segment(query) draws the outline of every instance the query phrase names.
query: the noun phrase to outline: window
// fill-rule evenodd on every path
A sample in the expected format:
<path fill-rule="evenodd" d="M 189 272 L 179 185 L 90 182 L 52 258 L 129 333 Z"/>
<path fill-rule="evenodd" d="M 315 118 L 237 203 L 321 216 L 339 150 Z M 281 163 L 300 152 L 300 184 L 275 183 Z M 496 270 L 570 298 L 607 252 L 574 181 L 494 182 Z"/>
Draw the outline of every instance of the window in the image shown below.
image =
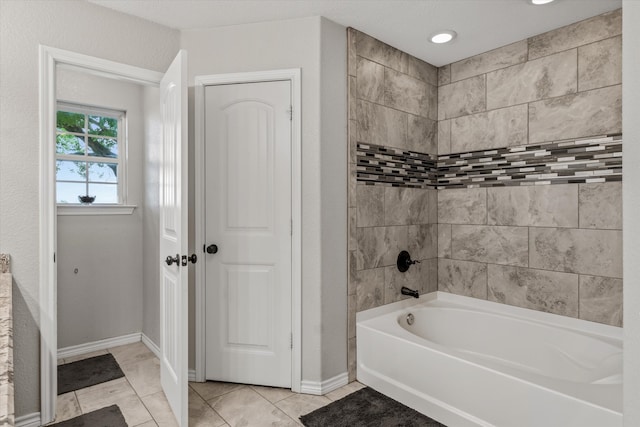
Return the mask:
<path fill-rule="evenodd" d="M 58 204 L 80 204 L 81 202 L 91 204 L 124 204 L 125 172 L 124 162 L 125 156 L 125 112 L 71 104 L 58 103 L 56 133 L 56 198 Z M 90 196 L 81 200 L 82 196 Z"/>

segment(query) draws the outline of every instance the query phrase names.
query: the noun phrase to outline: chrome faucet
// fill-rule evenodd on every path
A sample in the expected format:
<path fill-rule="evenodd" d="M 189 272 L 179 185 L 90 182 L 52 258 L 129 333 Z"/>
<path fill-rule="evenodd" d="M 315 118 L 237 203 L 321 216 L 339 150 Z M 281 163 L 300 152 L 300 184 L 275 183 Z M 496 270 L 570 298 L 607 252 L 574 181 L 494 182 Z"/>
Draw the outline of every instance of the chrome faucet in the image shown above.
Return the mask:
<path fill-rule="evenodd" d="M 404 295 L 411 296 L 415 298 L 419 298 L 419 293 L 417 290 L 413 290 L 409 288 L 403 286 L 401 289 L 401 294 Z"/>

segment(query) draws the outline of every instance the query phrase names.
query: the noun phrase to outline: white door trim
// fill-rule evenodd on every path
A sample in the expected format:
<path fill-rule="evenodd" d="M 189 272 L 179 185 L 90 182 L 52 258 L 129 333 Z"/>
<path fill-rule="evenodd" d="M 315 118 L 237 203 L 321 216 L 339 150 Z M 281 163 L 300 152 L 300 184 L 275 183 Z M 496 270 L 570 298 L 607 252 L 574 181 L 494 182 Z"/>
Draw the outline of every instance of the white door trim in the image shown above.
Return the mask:
<path fill-rule="evenodd" d="M 205 223 L 204 202 L 205 195 L 204 174 L 204 133 L 205 129 L 204 92 L 206 86 L 213 85 L 277 81 L 290 81 L 292 93 L 292 214 L 292 362 L 291 382 L 293 392 L 300 392 L 301 387 L 302 353 L 302 314 L 301 310 L 302 298 L 302 270 L 301 265 L 302 243 L 301 235 L 302 203 L 301 184 L 302 180 L 301 161 L 301 69 L 284 69 L 256 72 L 221 74 L 195 77 L 195 192 L 196 208 L 195 217 L 195 235 L 197 253 L 204 256 L 204 252 L 199 248 L 204 248 Z M 195 321 L 196 333 L 196 381 L 205 381 L 205 358 L 206 354 L 205 341 L 205 262 L 196 263 L 196 281 L 195 285 L 196 315 Z"/>
<path fill-rule="evenodd" d="M 41 423 L 45 424 L 54 420 L 56 408 L 57 384 L 57 267 L 54 258 L 56 251 L 55 153 L 56 65 L 84 70 L 99 75 L 144 85 L 158 86 L 163 75 L 162 73 L 60 49 L 39 45 L 39 141 L 40 149 L 39 158 L 40 162 L 39 191 L 40 214 L 39 219 L 39 280 L 40 332 L 41 339 L 40 354 L 41 407 Z"/>

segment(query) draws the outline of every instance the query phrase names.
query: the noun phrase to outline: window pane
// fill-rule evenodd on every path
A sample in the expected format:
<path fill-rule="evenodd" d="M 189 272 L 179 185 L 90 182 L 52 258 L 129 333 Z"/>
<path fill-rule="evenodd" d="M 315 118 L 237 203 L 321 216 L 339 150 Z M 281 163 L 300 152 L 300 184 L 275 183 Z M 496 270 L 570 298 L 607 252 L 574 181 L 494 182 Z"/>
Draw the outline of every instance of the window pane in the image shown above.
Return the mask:
<path fill-rule="evenodd" d="M 61 111 L 57 111 L 57 130 L 60 132 L 68 132 L 85 133 L 85 115 L 80 113 L 76 113 Z"/>
<path fill-rule="evenodd" d="M 94 184 L 90 183 L 89 186 L 89 195 L 97 197 L 94 203 L 118 203 L 117 184 Z"/>
<path fill-rule="evenodd" d="M 84 155 L 85 151 L 85 141 L 84 137 L 74 135 L 66 134 L 56 135 L 56 153 L 65 154 L 71 154 Z"/>
<path fill-rule="evenodd" d="M 87 163 L 85 162 L 68 161 L 62 160 L 56 160 L 56 180 L 71 181 L 86 181 L 87 167 Z"/>
<path fill-rule="evenodd" d="M 111 163 L 93 163 L 89 162 L 89 181 L 96 182 L 113 183 L 117 183 L 117 164 Z"/>
<path fill-rule="evenodd" d="M 99 116 L 95 116 L 89 115 L 88 119 L 89 121 L 89 129 L 88 133 L 96 135 L 106 136 L 111 137 L 116 137 L 118 130 L 118 120 L 115 118 Z"/>
<path fill-rule="evenodd" d="M 58 182 L 56 186 L 56 197 L 57 203 L 67 203 L 78 204 L 79 202 L 78 195 L 86 195 L 86 183 L 74 183 Z"/>
<path fill-rule="evenodd" d="M 118 158 L 118 147 L 116 139 L 104 138 L 99 138 L 89 137 L 88 148 L 88 154 L 91 156 L 95 156 L 111 158 Z"/>

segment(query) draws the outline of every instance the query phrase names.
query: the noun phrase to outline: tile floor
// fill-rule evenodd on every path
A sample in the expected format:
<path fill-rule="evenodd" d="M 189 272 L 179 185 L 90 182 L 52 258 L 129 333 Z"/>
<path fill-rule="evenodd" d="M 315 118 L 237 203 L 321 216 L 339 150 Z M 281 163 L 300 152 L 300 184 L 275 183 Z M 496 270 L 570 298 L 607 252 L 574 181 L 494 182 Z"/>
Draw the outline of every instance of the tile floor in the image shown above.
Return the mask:
<path fill-rule="evenodd" d="M 59 360 L 59 365 L 111 352 L 124 372 L 125 377 L 58 396 L 56 423 L 111 405 L 118 404 L 129 427 L 154 427 L 175 426 L 176 423 L 160 384 L 160 371 L 159 360 L 142 342 L 132 344 Z M 363 387 L 360 383 L 354 382 L 323 396 L 297 394 L 286 389 L 217 382 L 189 383 L 189 427 L 250 426 L 300 426 L 299 416 L 313 411 L 345 396 Z"/>

